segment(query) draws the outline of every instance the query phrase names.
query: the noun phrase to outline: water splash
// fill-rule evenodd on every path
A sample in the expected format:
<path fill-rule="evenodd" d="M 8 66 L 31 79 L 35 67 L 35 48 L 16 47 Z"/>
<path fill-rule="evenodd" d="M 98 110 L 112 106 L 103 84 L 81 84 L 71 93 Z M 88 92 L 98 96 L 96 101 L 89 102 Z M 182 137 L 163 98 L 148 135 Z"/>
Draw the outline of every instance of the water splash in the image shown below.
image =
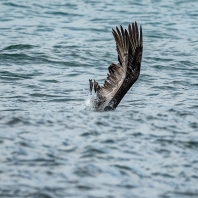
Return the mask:
<path fill-rule="evenodd" d="M 88 95 L 86 100 L 85 101 L 85 107 L 86 105 L 85 109 L 88 110 L 96 110 L 95 107 L 95 100 L 97 99 L 96 94 L 90 95 L 92 94 Z"/>

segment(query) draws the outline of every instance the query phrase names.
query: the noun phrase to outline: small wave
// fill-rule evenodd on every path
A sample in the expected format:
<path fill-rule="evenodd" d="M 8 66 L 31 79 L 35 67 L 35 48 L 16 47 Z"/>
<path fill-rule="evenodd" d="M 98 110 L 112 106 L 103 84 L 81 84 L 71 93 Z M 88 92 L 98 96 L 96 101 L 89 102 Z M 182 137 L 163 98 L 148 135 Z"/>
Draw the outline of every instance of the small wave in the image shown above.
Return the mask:
<path fill-rule="evenodd" d="M 11 7 L 25 8 L 29 8 L 27 6 L 23 5 L 15 4 L 17 3 L 5 2 L 7 3 L 2 3 L 5 5 Z"/>
<path fill-rule="evenodd" d="M 35 46 L 27 44 L 20 44 L 16 45 L 10 45 L 4 48 L 3 50 L 5 51 L 16 50 L 31 49 L 35 47 Z"/>

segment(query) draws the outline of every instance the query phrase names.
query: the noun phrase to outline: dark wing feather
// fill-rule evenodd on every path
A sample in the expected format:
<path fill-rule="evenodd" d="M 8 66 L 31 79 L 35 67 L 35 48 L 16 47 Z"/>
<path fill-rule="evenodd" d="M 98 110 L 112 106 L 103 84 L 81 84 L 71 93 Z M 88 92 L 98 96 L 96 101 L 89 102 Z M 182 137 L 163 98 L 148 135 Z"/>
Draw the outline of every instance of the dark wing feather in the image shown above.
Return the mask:
<path fill-rule="evenodd" d="M 143 44 L 142 32 L 142 28 L 140 25 L 140 32 L 139 34 L 137 23 L 135 22 L 128 26 L 128 30 L 130 43 L 129 49 L 128 66 L 128 72 L 132 72 L 134 73 L 140 71 L 140 67 L 142 58 Z"/>

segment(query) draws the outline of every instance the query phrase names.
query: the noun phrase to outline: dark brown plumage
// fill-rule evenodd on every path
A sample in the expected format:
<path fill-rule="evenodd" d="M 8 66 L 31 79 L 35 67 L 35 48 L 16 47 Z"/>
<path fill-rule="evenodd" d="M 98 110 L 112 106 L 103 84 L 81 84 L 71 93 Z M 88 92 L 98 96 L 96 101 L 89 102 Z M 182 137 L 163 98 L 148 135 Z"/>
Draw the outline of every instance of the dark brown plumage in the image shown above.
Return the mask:
<path fill-rule="evenodd" d="M 106 110 L 115 109 L 118 105 L 124 96 L 131 87 L 136 81 L 139 78 L 142 57 L 143 47 L 142 29 L 140 25 L 140 33 L 139 33 L 137 24 L 136 22 L 128 25 L 128 31 L 121 26 L 120 25 L 120 30 L 117 26 L 115 31 L 113 28 L 112 32 L 116 43 L 116 47 L 118 55 L 118 64 L 113 63 L 108 67 L 109 72 L 103 86 L 99 86 L 99 84 L 95 81 L 89 80 L 90 84 L 90 92 L 92 93 L 93 87 L 96 94 L 96 98 L 94 100 L 94 109 L 101 111 Z"/>

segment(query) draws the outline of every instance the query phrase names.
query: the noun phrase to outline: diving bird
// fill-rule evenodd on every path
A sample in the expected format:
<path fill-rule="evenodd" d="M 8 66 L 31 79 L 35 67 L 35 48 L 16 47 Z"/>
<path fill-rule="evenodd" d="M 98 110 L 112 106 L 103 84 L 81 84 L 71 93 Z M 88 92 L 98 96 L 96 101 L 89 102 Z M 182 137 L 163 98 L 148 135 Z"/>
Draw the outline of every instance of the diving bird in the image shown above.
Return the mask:
<path fill-rule="evenodd" d="M 116 47 L 118 55 L 118 63 L 116 64 L 112 63 L 108 68 L 109 73 L 107 74 L 107 78 L 104 82 L 104 86 L 100 86 L 95 80 L 89 79 L 90 91 L 91 95 L 93 88 L 96 96 L 93 101 L 94 109 L 98 111 L 109 110 L 115 109 L 118 105 L 127 92 L 136 81 L 140 75 L 140 71 L 143 49 L 143 41 L 142 28 L 140 25 L 140 32 L 138 29 L 137 23 L 135 22 L 128 25 L 128 31 L 121 26 L 120 25 L 120 29 L 116 26 L 116 30 L 112 29 L 112 33 L 114 37 L 116 43 Z"/>

